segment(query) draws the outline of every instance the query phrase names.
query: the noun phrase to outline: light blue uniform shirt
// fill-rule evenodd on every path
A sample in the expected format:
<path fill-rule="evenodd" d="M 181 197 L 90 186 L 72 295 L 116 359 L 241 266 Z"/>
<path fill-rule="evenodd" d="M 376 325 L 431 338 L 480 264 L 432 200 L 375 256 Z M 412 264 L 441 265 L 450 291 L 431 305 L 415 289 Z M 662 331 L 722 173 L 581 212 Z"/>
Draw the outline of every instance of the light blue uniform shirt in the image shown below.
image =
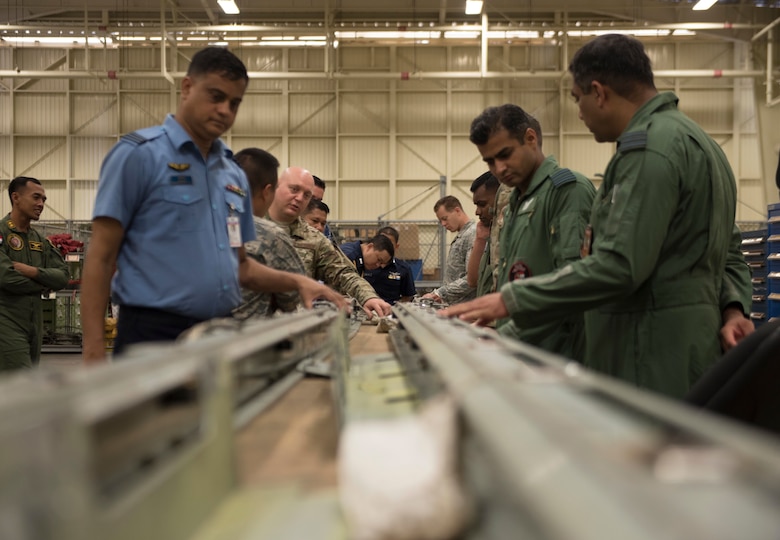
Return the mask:
<path fill-rule="evenodd" d="M 112 300 L 118 304 L 159 309 L 198 319 L 226 316 L 241 302 L 237 249 L 230 247 L 227 225 L 228 214 L 238 215 L 242 242 L 256 239 L 251 210 L 251 194 L 245 174 L 232 159 L 232 153 L 221 140 L 215 141 L 206 161 L 190 137 L 172 115 L 168 115 L 163 125 L 140 130 L 124 137 L 113 147 L 102 164 L 93 218 L 108 217 L 120 222 L 124 230 L 124 238 L 118 255 L 117 270 L 112 282 Z"/>

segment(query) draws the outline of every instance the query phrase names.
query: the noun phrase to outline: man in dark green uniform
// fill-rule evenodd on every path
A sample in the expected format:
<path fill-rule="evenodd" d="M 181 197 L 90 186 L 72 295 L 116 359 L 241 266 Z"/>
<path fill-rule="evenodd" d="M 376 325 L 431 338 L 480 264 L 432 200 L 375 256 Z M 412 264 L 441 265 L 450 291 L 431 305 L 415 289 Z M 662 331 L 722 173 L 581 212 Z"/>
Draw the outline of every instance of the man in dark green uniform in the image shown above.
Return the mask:
<path fill-rule="evenodd" d="M 552 272 L 579 258 L 581 245 L 596 191 L 590 180 L 581 174 L 559 166 L 554 156 L 545 157 L 542 151 L 542 130 L 538 121 L 516 105 L 507 104 L 487 109 L 471 123 L 470 137 L 492 172 L 504 185 L 512 188 L 499 239 L 499 255 L 497 263 L 497 289 L 510 282 Z M 582 312 L 563 312 L 544 324 L 527 325 L 511 317 L 498 321 L 499 333 L 577 360 L 582 360 L 584 355 L 584 325 Z"/>
<path fill-rule="evenodd" d="M 47 290 L 59 290 L 67 285 L 69 278 L 67 266 L 60 252 L 31 226 L 31 221 L 38 221 L 46 201 L 45 191 L 38 180 L 30 177 L 17 177 L 10 182 L 8 190 L 12 208 L 10 213 L 0 222 L 0 372 L 32 367 L 39 362 L 42 342 L 42 307 L 41 294 Z"/>
<path fill-rule="evenodd" d="M 509 315 L 522 327 L 549 323 L 564 313 L 589 310 L 586 314 L 586 365 L 635 385 L 679 398 L 720 355 L 719 332 L 725 347 L 731 345 L 752 331 L 752 323 L 743 315 L 751 300 L 750 272 L 739 250 L 739 233 L 735 226 L 736 188 L 733 173 L 719 145 L 698 126 L 677 109 L 677 96 L 656 91 L 650 62 L 641 43 L 634 38 L 614 34 L 597 37 L 576 53 L 569 68 L 573 75 L 572 95 L 578 104 L 580 117 L 599 142 L 617 142 L 616 152 L 608 166 L 591 213 L 592 239 L 588 256 L 549 274 L 504 284 L 499 293 L 448 310 L 446 314 L 483 322 Z"/>

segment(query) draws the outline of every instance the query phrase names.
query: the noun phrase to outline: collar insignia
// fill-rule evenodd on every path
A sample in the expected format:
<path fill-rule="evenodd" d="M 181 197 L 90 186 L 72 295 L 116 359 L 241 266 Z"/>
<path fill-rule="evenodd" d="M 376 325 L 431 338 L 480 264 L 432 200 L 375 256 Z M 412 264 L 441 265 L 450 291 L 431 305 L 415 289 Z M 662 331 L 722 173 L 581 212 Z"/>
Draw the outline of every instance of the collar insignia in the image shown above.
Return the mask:
<path fill-rule="evenodd" d="M 244 190 L 237 186 L 232 184 L 228 184 L 226 187 L 227 190 L 236 194 L 243 198 L 244 197 L 246 197 L 246 193 Z"/>
<path fill-rule="evenodd" d="M 14 223 L 13 221 L 9 219 L 7 222 L 7 224 L 10 229 L 14 229 L 16 228 Z"/>
<path fill-rule="evenodd" d="M 176 171 L 180 172 L 188 170 L 190 168 L 190 164 L 186 163 L 176 163 L 169 162 L 168 167 Z"/>

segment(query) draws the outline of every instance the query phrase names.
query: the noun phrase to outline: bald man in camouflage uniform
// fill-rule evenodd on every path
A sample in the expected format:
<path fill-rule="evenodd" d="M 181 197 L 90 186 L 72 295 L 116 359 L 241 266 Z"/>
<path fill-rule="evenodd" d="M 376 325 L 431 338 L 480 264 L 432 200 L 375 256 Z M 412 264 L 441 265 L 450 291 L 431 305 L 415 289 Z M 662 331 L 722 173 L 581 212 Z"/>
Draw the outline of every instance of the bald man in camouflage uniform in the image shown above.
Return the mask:
<path fill-rule="evenodd" d="M 310 172 L 299 167 L 291 167 L 282 172 L 268 215 L 273 222 L 288 231 L 305 268 L 307 276 L 323 282 L 340 293 L 356 298 L 370 318 L 372 310 L 382 317 L 391 314 L 391 306 L 379 297 L 371 285 L 357 273 L 356 269 L 324 235 L 303 221 L 301 216 L 311 199 L 314 182 Z"/>
<path fill-rule="evenodd" d="M 42 293 L 48 290 L 59 290 L 67 285 L 69 278 L 67 266 L 59 250 L 30 225 L 31 221 L 38 221 L 46 200 L 45 191 L 37 179 L 26 177 L 17 177 L 10 182 L 9 191 L 12 207 L 11 211 L 0 223 L 0 308 L 0 372 L 33 367 L 39 362 L 42 342 Z"/>

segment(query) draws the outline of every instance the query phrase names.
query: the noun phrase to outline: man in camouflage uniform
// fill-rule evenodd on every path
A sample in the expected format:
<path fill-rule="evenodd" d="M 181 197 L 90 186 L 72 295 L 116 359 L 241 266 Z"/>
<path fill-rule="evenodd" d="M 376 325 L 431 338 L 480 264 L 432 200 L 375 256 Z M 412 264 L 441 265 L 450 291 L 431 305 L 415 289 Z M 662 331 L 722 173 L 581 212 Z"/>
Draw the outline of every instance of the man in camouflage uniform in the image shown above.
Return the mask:
<path fill-rule="evenodd" d="M 41 295 L 44 291 L 61 289 L 67 285 L 69 278 L 67 266 L 60 252 L 53 245 L 31 226 L 31 221 L 38 221 L 46 200 L 45 190 L 37 179 L 26 177 L 17 177 L 10 182 L 8 191 L 12 207 L 11 211 L 0 223 L 0 372 L 32 367 L 39 363 L 42 340 L 42 302 Z"/>
<path fill-rule="evenodd" d="M 475 298 L 476 288 L 469 285 L 467 278 L 467 266 L 474 243 L 476 229 L 475 225 L 464 211 L 459 200 L 453 196 L 446 196 L 435 202 L 434 211 L 441 225 L 451 232 L 457 233 L 450 246 L 441 287 L 423 296 L 423 298 L 429 298 L 449 304 L 455 304 Z"/>
<path fill-rule="evenodd" d="M 273 200 L 278 181 L 278 161 L 273 155 L 259 148 L 247 148 L 235 154 L 234 158 L 247 175 L 252 194 L 252 209 L 257 240 L 244 243 L 246 253 L 261 263 L 275 269 L 305 275 L 305 269 L 289 236 L 279 227 L 269 220 L 264 218 Z M 277 293 L 251 291 L 247 289 L 242 289 L 242 304 L 233 311 L 233 316 L 240 319 L 245 319 L 251 316 L 268 316 L 279 310 L 287 312 L 295 311 L 301 302 L 297 291 Z"/>
<path fill-rule="evenodd" d="M 467 279 L 469 286 L 477 288 L 476 297 L 495 291 L 494 271 L 497 266 L 491 256 L 499 250 L 491 250 L 491 233 L 494 228 L 492 224 L 496 223 L 495 229 L 498 229 L 499 216 L 497 212 L 497 194 L 501 184 L 489 171 L 476 178 L 470 188 L 478 219 L 476 224 L 475 241 L 468 263 L 467 272 Z"/>
<path fill-rule="evenodd" d="M 273 201 L 267 214 L 273 222 L 289 232 L 308 276 L 321 281 L 341 293 L 355 298 L 369 317 L 375 312 L 381 316 L 388 316 L 391 312 L 391 306 L 380 298 L 371 286 L 359 275 L 354 267 L 323 234 L 304 222 L 301 216 L 311 199 L 314 182 L 310 172 L 300 167 L 290 167 L 284 171 L 280 177 Z"/>

